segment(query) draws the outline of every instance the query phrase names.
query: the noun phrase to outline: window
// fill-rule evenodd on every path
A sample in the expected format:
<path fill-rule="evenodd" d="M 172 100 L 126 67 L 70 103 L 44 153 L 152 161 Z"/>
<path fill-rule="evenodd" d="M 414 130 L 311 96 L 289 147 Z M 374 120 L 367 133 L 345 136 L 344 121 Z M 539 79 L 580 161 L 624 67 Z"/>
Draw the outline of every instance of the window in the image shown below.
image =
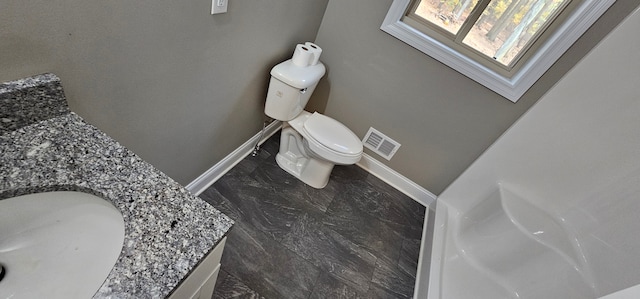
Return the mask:
<path fill-rule="evenodd" d="M 382 25 L 381 29 L 449 66 L 512 101 L 516 102 L 569 47 L 598 19 L 615 0 L 394 0 L 392 5 Z"/>

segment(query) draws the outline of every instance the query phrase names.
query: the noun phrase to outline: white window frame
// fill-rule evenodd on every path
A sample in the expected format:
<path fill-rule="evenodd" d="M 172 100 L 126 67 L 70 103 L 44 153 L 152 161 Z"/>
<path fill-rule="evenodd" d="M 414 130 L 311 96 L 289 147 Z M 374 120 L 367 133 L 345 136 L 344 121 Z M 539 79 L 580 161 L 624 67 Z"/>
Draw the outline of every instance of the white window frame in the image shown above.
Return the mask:
<path fill-rule="evenodd" d="M 558 29 L 512 77 L 506 77 L 496 72 L 476 61 L 458 52 L 420 31 L 401 21 L 411 0 L 394 0 L 383 22 L 381 29 L 393 36 L 481 84 L 515 103 L 565 52 L 616 0 L 584 0 Z"/>

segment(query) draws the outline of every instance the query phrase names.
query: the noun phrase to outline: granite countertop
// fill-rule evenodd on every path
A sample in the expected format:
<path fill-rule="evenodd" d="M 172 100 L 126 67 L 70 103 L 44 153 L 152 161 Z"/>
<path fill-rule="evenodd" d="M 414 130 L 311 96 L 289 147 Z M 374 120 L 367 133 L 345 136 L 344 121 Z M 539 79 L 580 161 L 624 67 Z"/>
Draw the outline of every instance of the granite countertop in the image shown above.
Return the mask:
<path fill-rule="evenodd" d="M 2 110 L 0 118 L 0 171 L 2 178 L 0 185 L 0 200 L 26 194 L 50 191 L 79 191 L 94 194 L 107 200 L 122 212 L 125 224 L 125 235 L 122 251 L 114 267 L 93 298 L 165 298 L 199 262 L 223 237 L 233 224 L 232 220 L 204 201 L 189 193 L 186 189 L 127 149 L 73 112 L 69 112 L 59 79 L 50 73 L 25 79 L 0 84 L 0 103 Z"/>

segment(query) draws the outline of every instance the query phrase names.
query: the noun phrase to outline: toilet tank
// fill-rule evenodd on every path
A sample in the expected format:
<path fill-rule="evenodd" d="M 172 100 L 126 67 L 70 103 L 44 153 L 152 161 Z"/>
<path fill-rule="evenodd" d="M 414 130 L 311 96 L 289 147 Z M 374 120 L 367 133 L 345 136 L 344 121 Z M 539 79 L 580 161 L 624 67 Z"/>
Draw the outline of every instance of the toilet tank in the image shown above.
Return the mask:
<path fill-rule="evenodd" d="M 293 119 L 303 110 L 320 79 L 325 73 L 325 66 L 321 63 L 304 67 L 294 65 L 290 59 L 275 66 L 271 71 L 271 77 L 265 105 L 265 114 L 272 118 L 283 121 L 288 121 Z"/>

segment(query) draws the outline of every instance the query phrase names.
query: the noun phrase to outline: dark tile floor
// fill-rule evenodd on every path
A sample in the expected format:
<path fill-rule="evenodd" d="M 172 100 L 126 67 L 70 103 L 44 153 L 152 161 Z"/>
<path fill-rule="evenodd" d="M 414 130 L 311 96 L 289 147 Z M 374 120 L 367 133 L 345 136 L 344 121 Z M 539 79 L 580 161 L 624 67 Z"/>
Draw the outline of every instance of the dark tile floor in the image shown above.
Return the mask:
<path fill-rule="evenodd" d="M 237 221 L 228 236 L 214 298 L 410 298 L 413 293 L 425 208 L 408 197 L 357 166 L 336 166 L 328 185 L 320 190 L 307 186 L 278 167 L 275 161 L 279 142 L 279 133 L 265 143 L 257 157 L 247 157 L 199 196 Z"/>

